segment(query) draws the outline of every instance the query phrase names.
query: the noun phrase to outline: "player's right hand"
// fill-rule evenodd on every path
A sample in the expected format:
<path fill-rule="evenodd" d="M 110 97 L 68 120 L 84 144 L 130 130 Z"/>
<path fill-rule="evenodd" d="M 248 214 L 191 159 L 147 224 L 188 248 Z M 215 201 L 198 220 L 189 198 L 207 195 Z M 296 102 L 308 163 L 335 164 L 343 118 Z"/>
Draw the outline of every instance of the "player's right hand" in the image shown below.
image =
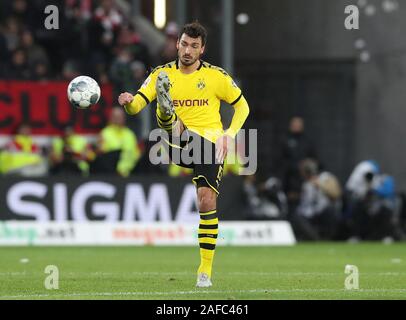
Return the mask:
<path fill-rule="evenodd" d="M 118 103 L 122 106 L 126 105 L 127 104 L 132 102 L 134 98 L 134 97 L 131 93 L 125 92 L 123 93 L 121 93 L 118 98 Z"/>

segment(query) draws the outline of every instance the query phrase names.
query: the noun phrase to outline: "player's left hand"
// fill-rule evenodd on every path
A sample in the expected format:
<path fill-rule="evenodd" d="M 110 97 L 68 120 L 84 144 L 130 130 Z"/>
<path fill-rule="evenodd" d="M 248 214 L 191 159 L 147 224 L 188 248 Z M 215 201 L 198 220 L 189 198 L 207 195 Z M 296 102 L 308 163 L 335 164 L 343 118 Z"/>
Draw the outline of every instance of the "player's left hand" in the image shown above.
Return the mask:
<path fill-rule="evenodd" d="M 216 144 L 216 150 L 215 152 L 216 160 L 218 163 L 222 163 L 224 160 L 226 156 L 228 151 L 229 139 L 231 139 L 231 137 L 225 134 L 223 135 L 217 139 Z"/>

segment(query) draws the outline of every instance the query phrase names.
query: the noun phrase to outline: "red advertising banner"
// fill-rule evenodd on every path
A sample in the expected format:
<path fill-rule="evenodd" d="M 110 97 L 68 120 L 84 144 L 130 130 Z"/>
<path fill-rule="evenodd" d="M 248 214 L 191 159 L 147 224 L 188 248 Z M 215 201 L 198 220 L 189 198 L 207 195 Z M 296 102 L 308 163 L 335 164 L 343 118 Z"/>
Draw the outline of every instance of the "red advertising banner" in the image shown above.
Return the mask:
<path fill-rule="evenodd" d="M 13 134 L 17 126 L 22 122 L 26 122 L 31 125 L 33 134 L 44 135 L 60 134 L 63 127 L 68 125 L 73 126 L 78 133 L 90 134 L 97 132 L 106 125 L 109 112 L 113 103 L 112 85 L 105 85 L 101 86 L 101 97 L 98 104 L 85 110 L 75 108 L 69 102 L 67 98 L 67 91 L 68 82 L 62 81 L 41 82 L 25 81 L 0 81 L 0 134 Z"/>

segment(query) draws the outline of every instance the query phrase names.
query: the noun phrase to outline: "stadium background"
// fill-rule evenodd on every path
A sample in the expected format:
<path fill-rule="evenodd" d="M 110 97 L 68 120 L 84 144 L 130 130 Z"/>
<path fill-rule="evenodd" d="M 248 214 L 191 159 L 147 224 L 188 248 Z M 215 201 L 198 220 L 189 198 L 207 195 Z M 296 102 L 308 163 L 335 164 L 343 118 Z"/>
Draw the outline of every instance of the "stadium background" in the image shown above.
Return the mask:
<path fill-rule="evenodd" d="M 306 135 L 311 138 L 323 167 L 337 176 L 343 186 L 355 165 L 361 161 L 371 159 L 377 161 L 383 171 L 394 177 L 397 192 L 402 192 L 406 186 L 403 158 L 403 86 L 402 68 L 404 56 L 401 38 L 402 20 L 404 7 L 395 1 L 371 1 L 360 4 L 360 30 L 347 30 L 344 26 L 346 1 L 327 2 L 312 0 L 302 3 L 292 1 L 257 1 L 253 7 L 242 1 L 166 1 L 166 24 L 161 30 L 154 27 L 154 1 L 117 1 L 114 5 L 119 10 L 123 23 L 134 26 L 134 42 L 140 43 L 135 59 L 144 63 L 146 72 L 165 59 L 160 56 L 165 42 L 165 26 L 169 34 L 177 31 L 171 22 L 181 24 L 188 20 L 197 19 L 207 26 L 210 36 L 205 59 L 228 70 L 238 81 L 253 108 L 244 128 L 258 128 L 258 177 L 280 176 L 280 141 L 284 138 L 291 116 L 304 117 Z M 61 133 L 60 126 L 73 123 L 85 133 L 95 133 L 106 125 L 109 110 L 116 102 L 117 91 L 122 89 L 108 68 L 118 54 L 118 34 L 114 35 L 114 42 L 105 47 L 94 39 L 101 31 L 94 26 L 92 15 L 100 4 L 96 1 L 67 1 L 57 2 L 61 17 L 60 30 L 46 30 L 42 22 L 46 16 L 42 9 L 47 5 L 46 1 L 23 1 L 11 2 L 3 0 L 2 5 L 2 33 L 5 40 L 2 50 L 2 107 L 1 128 L 3 147 L 21 120 L 30 122 L 35 136 Z M 35 43 L 45 49 L 47 71 L 43 74 L 16 75 L 6 67 L 11 58 L 11 50 L 19 46 L 13 38 L 13 24 L 17 20 L 17 36 L 25 30 L 31 31 Z M 88 73 L 106 86 L 102 100 L 98 107 L 86 113 L 72 110 L 64 98 L 64 84 L 58 81 L 68 81 L 75 75 Z M 128 119 L 128 125 L 136 132 L 140 143 L 144 141 L 154 123 L 149 109 L 139 117 Z M 224 107 L 222 111 L 226 126 L 231 118 L 230 108 Z M 32 86 L 18 83 L 22 80 L 33 80 Z M 17 100 L 22 90 L 28 90 L 29 94 Z M 57 103 L 49 96 L 58 91 Z M 51 82 L 49 86 L 43 84 L 45 80 Z M 16 76 L 18 81 L 10 83 Z M 133 90 L 140 84 L 134 83 Z"/>

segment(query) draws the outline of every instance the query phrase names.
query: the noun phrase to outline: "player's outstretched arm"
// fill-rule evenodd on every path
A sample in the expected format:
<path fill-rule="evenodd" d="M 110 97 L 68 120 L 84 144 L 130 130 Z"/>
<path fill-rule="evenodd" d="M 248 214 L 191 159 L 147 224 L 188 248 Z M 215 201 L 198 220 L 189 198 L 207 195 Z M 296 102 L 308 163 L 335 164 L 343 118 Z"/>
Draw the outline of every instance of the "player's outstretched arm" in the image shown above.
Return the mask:
<path fill-rule="evenodd" d="M 249 114 L 249 107 L 247 102 L 243 95 L 239 100 L 234 106 L 235 111 L 229 129 L 226 130 L 226 134 L 231 137 L 234 138 L 240 129 L 241 129 Z"/>
<path fill-rule="evenodd" d="M 135 96 L 130 93 L 126 92 L 120 94 L 118 98 L 118 102 L 120 105 L 124 107 L 125 111 L 129 114 L 134 115 L 140 112 L 147 104 L 144 98 L 137 94 Z"/>
<path fill-rule="evenodd" d="M 216 142 L 216 158 L 218 162 L 223 162 L 227 154 L 228 150 L 228 145 L 229 145 L 228 141 L 230 138 L 234 139 L 236 135 L 243 125 L 249 113 L 249 107 L 247 102 L 243 95 L 239 100 L 234 106 L 235 111 L 232 120 L 230 127 L 226 131 L 224 135 L 218 138 Z"/>

